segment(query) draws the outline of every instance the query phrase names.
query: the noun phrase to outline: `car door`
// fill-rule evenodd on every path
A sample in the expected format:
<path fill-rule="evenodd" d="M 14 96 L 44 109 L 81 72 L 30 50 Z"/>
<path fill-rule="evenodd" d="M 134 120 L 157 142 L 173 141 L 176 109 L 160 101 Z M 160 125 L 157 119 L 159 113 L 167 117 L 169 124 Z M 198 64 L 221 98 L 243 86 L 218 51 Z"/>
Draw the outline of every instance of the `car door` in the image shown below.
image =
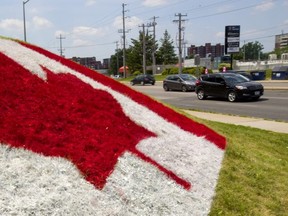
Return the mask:
<path fill-rule="evenodd" d="M 210 76 L 206 78 L 204 84 L 204 90 L 206 95 L 214 96 L 215 95 L 214 90 L 215 92 L 215 76 Z"/>
<path fill-rule="evenodd" d="M 178 76 L 175 75 L 170 77 L 172 78 L 169 80 L 170 84 L 170 87 L 169 88 L 173 90 L 179 90 L 178 85 L 179 81 L 177 80 L 179 79 Z"/>
<path fill-rule="evenodd" d="M 226 92 L 227 86 L 225 80 L 221 77 L 216 77 L 215 79 L 215 83 L 213 91 L 214 91 L 214 96 L 220 97 L 224 97 L 226 96 Z"/>

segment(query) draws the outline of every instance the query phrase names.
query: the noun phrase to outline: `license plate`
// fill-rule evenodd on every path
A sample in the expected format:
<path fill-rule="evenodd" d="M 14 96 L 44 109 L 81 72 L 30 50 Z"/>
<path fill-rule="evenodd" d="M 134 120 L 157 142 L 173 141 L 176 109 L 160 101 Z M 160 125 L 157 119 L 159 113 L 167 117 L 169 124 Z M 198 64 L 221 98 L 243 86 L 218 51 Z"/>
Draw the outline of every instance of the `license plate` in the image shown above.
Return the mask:
<path fill-rule="evenodd" d="M 260 91 L 255 91 L 254 95 L 255 94 L 256 95 L 260 95 Z"/>

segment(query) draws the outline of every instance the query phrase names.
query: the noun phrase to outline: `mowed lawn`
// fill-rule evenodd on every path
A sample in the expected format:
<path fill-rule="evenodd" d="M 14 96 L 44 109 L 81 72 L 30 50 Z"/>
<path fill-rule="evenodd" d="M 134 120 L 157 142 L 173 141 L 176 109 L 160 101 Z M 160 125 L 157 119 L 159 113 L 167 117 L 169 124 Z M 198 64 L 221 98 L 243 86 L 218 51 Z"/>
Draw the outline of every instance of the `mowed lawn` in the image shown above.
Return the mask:
<path fill-rule="evenodd" d="M 284 134 L 266 131 L 242 126 L 238 126 L 197 119 L 190 116 L 192 119 L 204 124 L 213 129 L 227 138 L 227 147 L 224 160 L 222 166 L 216 191 L 216 196 L 213 203 L 210 215 L 246 215 L 260 215 L 258 216 L 275 215 L 280 216 L 288 215 L 288 134 Z"/>

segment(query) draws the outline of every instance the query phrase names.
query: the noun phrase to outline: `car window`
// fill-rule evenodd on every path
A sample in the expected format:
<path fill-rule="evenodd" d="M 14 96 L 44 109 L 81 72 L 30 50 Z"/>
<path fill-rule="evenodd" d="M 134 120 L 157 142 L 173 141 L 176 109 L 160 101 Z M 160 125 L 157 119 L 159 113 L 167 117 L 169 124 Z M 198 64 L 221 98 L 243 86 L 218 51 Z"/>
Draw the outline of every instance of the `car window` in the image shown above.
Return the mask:
<path fill-rule="evenodd" d="M 249 81 L 248 79 L 241 75 L 237 74 L 232 74 L 234 75 L 230 74 L 232 75 L 225 75 L 224 77 L 226 82 L 235 84 L 236 83 L 241 83 Z"/>
<path fill-rule="evenodd" d="M 226 81 L 221 77 L 216 77 L 215 82 L 219 83 L 224 82 Z"/>
<path fill-rule="evenodd" d="M 207 77 L 205 81 L 210 82 L 215 82 L 215 77 L 214 76 L 212 77 Z"/>
<path fill-rule="evenodd" d="M 171 79 L 169 80 L 176 81 L 180 78 L 177 76 L 171 76 Z"/>
<path fill-rule="evenodd" d="M 198 80 L 194 77 L 188 74 L 182 74 L 181 77 L 183 80 L 188 81 L 195 81 Z"/>

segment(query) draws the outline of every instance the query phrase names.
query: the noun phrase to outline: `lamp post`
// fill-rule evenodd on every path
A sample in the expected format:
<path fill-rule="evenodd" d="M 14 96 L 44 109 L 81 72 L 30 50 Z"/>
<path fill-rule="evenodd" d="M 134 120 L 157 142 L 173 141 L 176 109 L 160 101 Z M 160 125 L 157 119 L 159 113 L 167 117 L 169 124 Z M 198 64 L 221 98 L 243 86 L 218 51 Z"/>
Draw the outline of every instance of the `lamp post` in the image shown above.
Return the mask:
<path fill-rule="evenodd" d="M 26 27 L 25 12 L 25 4 L 29 2 L 29 0 L 25 0 L 27 1 L 23 1 L 23 17 L 24 31 L 24 40 L 26 43 Z"/>

